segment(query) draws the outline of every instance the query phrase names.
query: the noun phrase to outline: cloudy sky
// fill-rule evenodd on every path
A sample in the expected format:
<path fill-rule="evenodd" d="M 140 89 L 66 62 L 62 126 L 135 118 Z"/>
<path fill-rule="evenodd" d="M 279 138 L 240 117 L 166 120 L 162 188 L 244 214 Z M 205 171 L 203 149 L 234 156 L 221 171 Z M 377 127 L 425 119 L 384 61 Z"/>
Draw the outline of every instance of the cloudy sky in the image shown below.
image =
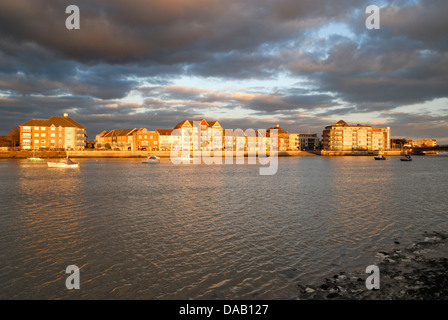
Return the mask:
<path fill-rule="evenodd" d="M 90 139 L 103 130 L 118 128 L 145 127 L 151 130 L 158 128 L 171 128 L 184 119 L 203 118 L 220 121 L 224 128 L 261 129 L 277 123 L 291 132 L 322 133 L 323 128 L 342 119 L 350 123 L 391 126 L 393 137 L 436 138 L 441 142 L 448 143 L 448 0 L 438 0 L 160 0 L 16 0 L 0 2 L 0 135 L 6 135 L 11 128 L 32 118 L 46 118 L 66 112 L 86 127 Z M 373 4 L 381 7 L 381 30 L 369 30 L 365 27 L 366 7 Z M 81 11 L 80 30 L 68 30 L 65 26 L 66 17 L 65 7 L 75 3 Z"/>

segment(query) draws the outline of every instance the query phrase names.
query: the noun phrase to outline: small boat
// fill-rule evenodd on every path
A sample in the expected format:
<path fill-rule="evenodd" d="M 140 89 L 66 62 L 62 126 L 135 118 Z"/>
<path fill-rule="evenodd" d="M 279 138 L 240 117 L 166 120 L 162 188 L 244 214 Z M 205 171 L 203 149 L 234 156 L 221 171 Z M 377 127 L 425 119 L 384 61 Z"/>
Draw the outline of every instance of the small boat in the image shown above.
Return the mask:
<path fill-rule="evenodd" d="M 142 161 L 142 163 L 159 163 L 160 159 L 159 157 L 155 156 L 151 156 L 147 158 Z"/>
<path fill-rule="evenodd" d="M 43 159 L 35 156 L 35 150 L 33 150 L 33 157 L 27 158 L 28 161 L 33 162 L 41 162 L 45 160 Z"/>
<path fill-rule="evenodd" d="M 79 168 L 79 163 L 73 161 L 67 157 L 67 158 L 62 159 L 57 162 L 47 162 L 48 167 L 51 168 Z"/>
<path fill-rule="evenodd" d="M 188 155 L 183 155 L 179 156 L 179 159 L 182 160 L 194 160 L 193 156 L 190 154 L 186 154 Z"/>
<path fill-rule="evenodd" d="M 410 155 L 406 155 L 401 158 L 399 159 L 402 161 L 412 161 L 412 159 Z"/>
<path fill-rule="evenodd" d="M 386 156 L 385 158 L 383 155 L 378 155 L 373 158 L 376 160 L 386 160 Z"/>

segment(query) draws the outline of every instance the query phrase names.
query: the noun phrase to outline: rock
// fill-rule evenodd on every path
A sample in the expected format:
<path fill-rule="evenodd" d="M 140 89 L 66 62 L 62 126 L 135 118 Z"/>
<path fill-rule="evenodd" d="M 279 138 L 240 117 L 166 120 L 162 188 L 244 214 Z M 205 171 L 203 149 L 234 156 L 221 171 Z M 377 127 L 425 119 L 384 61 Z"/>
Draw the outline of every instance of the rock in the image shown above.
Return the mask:
<path fill-rule="evenodd" d="M 315 290 L 309 287 L 308 287 L 305 289 L 306 293 L 310 294 L 315 292 Z"/>

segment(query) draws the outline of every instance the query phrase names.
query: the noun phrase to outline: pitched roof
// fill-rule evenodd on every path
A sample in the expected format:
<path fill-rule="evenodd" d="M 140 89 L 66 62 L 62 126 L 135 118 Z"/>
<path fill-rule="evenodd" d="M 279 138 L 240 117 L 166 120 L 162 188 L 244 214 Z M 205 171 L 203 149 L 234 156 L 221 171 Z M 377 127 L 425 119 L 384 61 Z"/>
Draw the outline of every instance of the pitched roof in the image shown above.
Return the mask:
<path fill-rule="evenodd" d="M 181 122 L 176 125 L 174 129 L 178 129 L 184 126 L 185 124 L 190 126 L 194 125 L 190 122 L 191 121 L 185 120 Z"/>
<path fill-rule="evenodd" d="M 21 125 L 22 126 L 42 126 L 49 127 L 53 125 L 56 127 L 74 127 L 82 129 L 86 128 L 74 120 L 68 117 L 58 117 L 54 116 L 47 119 L 32 119 L 28 121 Z"/>
<path fill-rule="evenodd" d="M 269 127 L 271 128 L 267 129 L 267 133 L 271 134 L 270 133 L 270 131 L 274 129 L 278 130 L 278 134 L 288 134 L 288 131 L 287 131 L 283 129 L 278 125 L 277 125 L 273 127 Z"/>
<path fill-rule="evenodd" d="M 185 125 L 189 126 L 193 126 L 193 125 L 195 121 L 199 121 L 202 125 L 203 121 L 208 127 L 212 127 L 216 125 L 217 125 L 221 126 L 218 121 L 211 121 L 209 122 L 204 119 L 199 119 L 195 120 L 185 120 L 177 124 L 174 128 L 174 129 L 178 129 L 183 127 Z"/>
<path fill-rule="evenodd" d="M 32 119 L 22 124 L 21 126 L 47 126 L 48 122 L 48 120 L 44 119 Z"/>
<path fill-rule="evenodd" d="M 154 130 L 158 133 L 160 134 L 158 135 L 171 135 L 172 131 L 176 130 L 174 129 L 158 129 Z"/>
<path fill-rule="evenodd" d="M 334 125 L 339 126 L 348 126 L 348 125 L 345 121 L 341 120 L 339 121 Z"/>

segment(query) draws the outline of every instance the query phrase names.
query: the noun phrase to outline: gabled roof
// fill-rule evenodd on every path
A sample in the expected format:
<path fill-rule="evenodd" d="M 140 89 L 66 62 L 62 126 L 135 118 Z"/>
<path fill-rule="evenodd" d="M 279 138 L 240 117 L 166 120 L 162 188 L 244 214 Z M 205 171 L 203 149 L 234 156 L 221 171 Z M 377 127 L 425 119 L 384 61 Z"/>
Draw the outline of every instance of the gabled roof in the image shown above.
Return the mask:
<path fill-rule="evenodd" d="M 221 126 L 218 121 L 210 121 L 212 122 L 208 122 L 209 127 L 213 127 L 213 126 L 217 125 L 221 127 Z"/>
<path fill-rule="evenodd" d="M 207 127 L 212 127 L 216 125 L 221 126 L 218 121 L 211 121 L 209 122 L 204 119 L 199 119 L 195 120 L 185 120 L 177 124 L 174 128 L 175 129 L 179 129 L 186 125 L 189 126 L 193 126 L 195 121 L 199 121 L 203 126 L 203 124 L 209 126 Z"/>
<path fill-rule="evenodd" d="M 176 125 L 174 129 L 178 129 L 183 127 L 185 125 L 190 126 L 194 125 L 190 122 L 191 121 L 185 120 L 181 122 Z"/>
<path fill-rule="evenodd" d="M 127 136 L 133 133 L 136 129 L 137 128 L 133 128 L 131 129 L 114 129 L 110 131 L 107 131 L 104 135 L 104 137 L 121 136 Z"/>
<path fill-rule="evenodd" d="M 158 134 L 159 132 L 159 135 L 171 135 L 171 133 L 176 129 L 157 129 L 155 130 Z"/>

